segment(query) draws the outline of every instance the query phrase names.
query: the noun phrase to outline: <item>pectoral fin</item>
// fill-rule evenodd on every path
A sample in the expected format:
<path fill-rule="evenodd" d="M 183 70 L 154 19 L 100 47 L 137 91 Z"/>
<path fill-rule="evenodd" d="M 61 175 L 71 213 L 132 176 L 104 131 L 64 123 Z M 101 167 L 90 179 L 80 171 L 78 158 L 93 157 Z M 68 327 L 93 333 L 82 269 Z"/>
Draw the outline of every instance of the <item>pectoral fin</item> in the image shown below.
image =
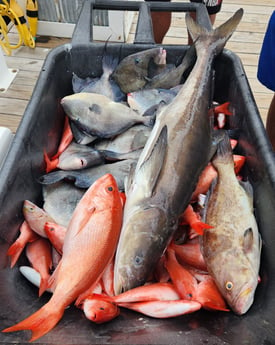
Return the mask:
<path fill-rule="evenodd" d="M 164 126 L 161 131 L 157 140 L 156 140 L 154 145 L 144 161 L 136 172 L 136 182 L 144 188 L 144 195 L 149 198 L 152 195 L 160 174 L 162 168 L 166 153 L 167 145 L 167 126 Z"/>
<path fill-rule="evenodd" d="M 253 232 L 252 228 L 249 228 L 245 230 L 244 234 L 243 245 L 243 249 L 245 253 L 246 253 L 250 252 L 253 246 L 253 240 L 254 240 L 253 236 Z"/>

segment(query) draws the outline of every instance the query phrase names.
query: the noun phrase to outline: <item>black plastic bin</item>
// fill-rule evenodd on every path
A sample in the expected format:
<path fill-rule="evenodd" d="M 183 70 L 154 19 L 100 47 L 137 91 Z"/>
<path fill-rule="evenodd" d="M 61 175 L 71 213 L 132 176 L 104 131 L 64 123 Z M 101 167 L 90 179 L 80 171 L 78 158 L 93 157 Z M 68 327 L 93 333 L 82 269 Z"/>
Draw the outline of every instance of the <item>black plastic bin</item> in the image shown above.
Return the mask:
<path fill-rule="evenodd" d="M 229 344 L 270 345 L 275 344 L 275 222 L 275 165 L 273 153 L 250 88 L 240 59 L 233 53 L 225 49 L 215 61 L 216 74 L 214 99 L 219 102 L 231 101 L 235 113 L 230 118 L 230 127 L 238 130 L 238 153 L 247 156 L 246 173 L 254 188 L 255 196 L 255 210 L 263 241 L 262 257 L 260 274 L 261 281 L 256 292 L 254 304 L 245 316 L 237 316 L 232 312 L 208 312 L 202 310 L 192 314 L 176 318 L 162 320 L 145 317 L 140 314 L 122 309 L 119 317 L 108 323 L 100 325 L 93 324 L 84 317 L 81 311 L 73 307 L 68 308 L 59 324 L 49 333 L 33 343 L 40 344 L 163 344 L 169 345 L 200 344 L 222 345 Z M 18 234 L 19 227 L 23 220 L 22 205 L 24 200 L 28 199 L 41 206 L 41 186 L 36 179 L 44 173 L 43 149 L 54 154 L 63 128 L 64 113 L 60 105 L 60 98 L 72 93 L 71 80 L 73 71 L 81 76 L 100 76 L 102 72 L 102 57 L 106 43 L 93 43 L 90 28 L 92 9 L 96 8 L 140 10 L 135 44 L 107 43 L 107 54 L 119 55 L 120 59 L 132 53 L 154 47 L 150 15 L 150 5 L 152 10 L 185 11 L 197 11 L 201 21 L 209 25 L 203 5 L 184 3 L 152 3 L 104 0 L 106 1 L 85 1 L 83 9 L 71 43 L 60 46 L 51 51 L 45 61 L 36 86 L 16 134 L 0 175 L 0 329 L 10 326 L 28 316 L 47 301 L 48 296 L 37 297 L 37 290 L 18 273 L 18 267 L 8 269 L 7 250 Z M 0 333 L 0 344 L 26 344 L 31 336 L 27 331 L 14 333 Z M 186 53 L 188 46 L 167 45 L 168 64 L 176 62 Z M 25 258 L 21 257 L 19 265 L 24 263 Z"/>

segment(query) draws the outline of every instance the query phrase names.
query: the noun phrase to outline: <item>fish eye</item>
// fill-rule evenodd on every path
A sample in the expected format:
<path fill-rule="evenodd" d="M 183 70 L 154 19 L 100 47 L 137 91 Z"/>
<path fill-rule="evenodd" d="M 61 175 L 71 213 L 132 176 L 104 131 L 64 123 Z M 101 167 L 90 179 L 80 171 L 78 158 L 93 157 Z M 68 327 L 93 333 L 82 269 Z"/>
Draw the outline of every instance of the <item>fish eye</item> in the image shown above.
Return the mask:
<path fill-rule="evenodd" d="M 135 58 L 134 62 L 136 63 L 134 64 L 139 64 L 140 60 L 140 58 Z"/>
<path fill-rule="evenodd" d="M 134 260 L 134 264 L 137 266 L 141 265 L 143 261 L 143 258 L 142 257 L 137 255 L 138 256 L 135 256 Z"/>
<path fill-rule="evenodd" d="M 227 291 L 231 291 L 233 289 L 234 285 L 231 281 L 227 281 L 225 284 L 225 287 Z"/>
<path fill-rule="evenodd" d="M 112 186 L 108 186 L 110 187 L 107 187 L 108 191 L 113 191 L 113 187 Z"/>

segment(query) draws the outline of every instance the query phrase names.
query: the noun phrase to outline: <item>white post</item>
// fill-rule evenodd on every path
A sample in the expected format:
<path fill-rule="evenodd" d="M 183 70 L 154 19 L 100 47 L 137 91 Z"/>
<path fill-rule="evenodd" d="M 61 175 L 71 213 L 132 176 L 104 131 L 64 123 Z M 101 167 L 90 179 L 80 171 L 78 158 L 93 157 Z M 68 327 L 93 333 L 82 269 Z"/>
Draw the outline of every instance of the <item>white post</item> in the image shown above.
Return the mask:
<path fill-rule="evenodd" d="M 9 87 L 11 83 L 15 77 L 18 71 L 19 70 L 13 69 L 9 69 L 7 66 L 3 52 L 0 46 L 0 92 L 6 92 Z"/>

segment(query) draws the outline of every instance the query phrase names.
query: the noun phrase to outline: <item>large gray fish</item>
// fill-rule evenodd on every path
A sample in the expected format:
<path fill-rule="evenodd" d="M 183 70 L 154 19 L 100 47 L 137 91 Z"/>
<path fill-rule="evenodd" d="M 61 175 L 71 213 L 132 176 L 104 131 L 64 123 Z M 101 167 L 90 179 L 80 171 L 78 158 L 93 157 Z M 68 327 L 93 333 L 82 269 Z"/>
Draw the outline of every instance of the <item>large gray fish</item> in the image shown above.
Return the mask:
<path fill-rule="evenodd" d="M 63 97 L 61 103 L 67 116 L 73 121 L 75 125 L 85 133 L 89 135 L 96 136 L 100 138 L 109 138 L 117 135 L 123 132 L 135 124 L 143 124 L 152 127 L 156 116 L 142 116 L 126 105 L 122 103 L 115 102 L 103 95 L 91 93 L 78 93 Z"/>
<path fill-rule="evenodd" d="M 152 270 L 163 253 L 176 228 L 179 216 L 184 210 L 188 204 L 200 174 L 210 158 L 212 135 L 212 129 L 208 115 L 208 108 L 211 101 L 211 85 L 212 63 L 215 56 L 221 52 L 226 42 L 232 34 L 242 17 L 243 12 L 241 8 L 232 18 L 215 30 L 208 30 L 200 26 L 187 14 L 186 19 L 187 26 L 195 43 L 198 56 L 194 67 L 178 94 L 170 104 L 165 107 L 157 117 L 155 125 L 149 138 L 137 163 L 135 171 L 126 184 L 126 201 L 122 229 L 115 260 L 114 279 L 114 286 L 116 294 L 140 285 L 144 284 Z"/>
<path fill-rule="evenodd" d="M 57 223 L 65 227 L 67 227 L 70 220 L 73 212 L 76 206 L 81 198 L 85 192 L 85 189 L 76 188 L 72 183 L 68 183 L 64 181 L 61 181 L 54 184 L 48 185 L 43 186 L 42 193 L 43 191 L 43 200 L 44 198 L 43 208 L 53 219 Z"/>
<path fill-rule="evenodd" d="M 105 174 L 109 173 L 113 175 L 117 183 L 120 190 L 124 190 L 124 182 L 125 178 L 129 173 L 132 168 L 136 164 L 136 160 L 128 159 L 126 160 L 120 161 L 113 163 L 105 164 L 81 170 L 76 170 L 66 171 L 60 170 L 51 172 L 47 174 L 41 176 L 38 180 L 41 184 L 47 185 L 55 183 L 59 181 L 64 180 L 73 181 L 75 186 L 81 188 L 88 188 L 99 178 Z"/>
<path fill-rule="evenodd" d="M 138 90 L 144 87 L 144 86 L 148 81 L 148 69 L 150 61 L 154 61 L 158 64 L 162 58 L 163 52 L 163 48 L 159 47 L 141 51 L 127 56 L 121 61 L 113 72 L 112 77 L 118 84 L 122 90 L 122 91 L 126 93 Z"/>
<path fill-rule="evenodd" d="M 126 99 L 125 93 L 123 93 L 117 83 L 110 77 L 114 70 L 117 65 L 118 61 L 117 57 L 110 56 L 105 54 L 102 59 L 102 66 L 103 72 L 100 78 L 89 78 L 83 79 L 74 74 L 72 79 L 73 89 L 74 93 L 85 92 L 96 93 L 105 95 L 111 99 L 116 102 L 120 102 Z"/>
<path fill-rule="evenodd" d="M 240 183 L 235 174 L 234 169 L 234 164 L 229 137 L 225 135 L 225 139 L 218 144 L 217 153 L 211 161 L 218 172 L 217 182 L 209 198 L 206 208 L 206 216 L 205 221 L 214 228 L 205 230 L 201 242 L 201 249 L 209 272 L 212 276 L 224 298 L 235 313 L 240 314 L 245 314 L 252 304 L 254 299 L 254 295 L 258 282 L 261 248 L 261 240 L 253 210 L 253 202 L 252 187 L 247 181 L 244 185 Z"/>

